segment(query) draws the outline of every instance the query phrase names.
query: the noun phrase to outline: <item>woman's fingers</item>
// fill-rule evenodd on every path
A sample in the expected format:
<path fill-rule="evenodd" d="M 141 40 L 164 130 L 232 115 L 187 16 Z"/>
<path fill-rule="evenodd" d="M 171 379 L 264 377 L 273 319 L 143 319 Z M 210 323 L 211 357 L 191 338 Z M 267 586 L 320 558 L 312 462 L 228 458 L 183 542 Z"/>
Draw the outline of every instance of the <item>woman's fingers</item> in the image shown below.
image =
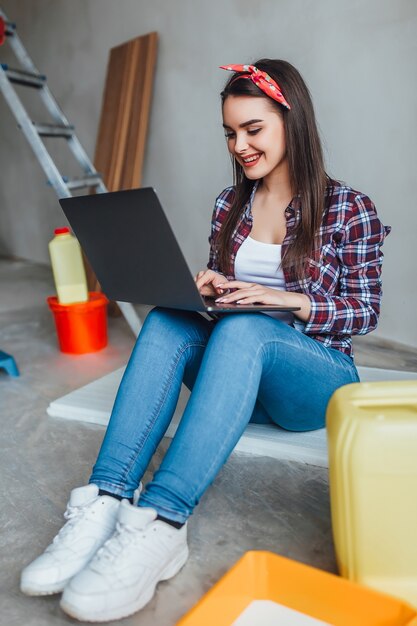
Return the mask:
<path fill-rule="evenodd" d="M 235 281 L 228 281 L 219 283 L 218 287 L 229 291 L 234 288 L 234 291 L 216 300 L 220 302 L 236 302 L 247 296 L 256 296 L 260 297 L 265 294 L 265 288 L 258 284 L 254 283 L 250 283 L 243 281 Z M 260 299 L 254 301 L 259 301 Z"/>
<path fill-rule="evenodd" d="M 250 298 L 248 297 L 257 298 L 259 303 L 259 298 L 262 298 L 265 294 L 264 290 L 257 288 L 253 288 L 251 289 L 239 289 L 230 294 L 226 296 L 222 296 L 215 301 L 222 302 L 236 302 L 241 300 L 244 298 Z"/>
<path fill-rule="evenodd" d="M 220 297 L 216 299 L 216 302 L 225 303 L 251 304 L 255 303 L 264 304 L 281 304 L 282 296 L 279 291 L 264 287 L 255 283 L 253 287 L 237 289 L 229 294 Z M 227 284 L 235 284 L 240 281 L 232 281 Z M 247 286 L 249 283 L 241 283 Z"/>
<path fill-rule="evenodd" d="M 236 281 L 223 281 L 218 284 L 219 287 L 226 289 L 226 288 L 231 289 L 235 288 L 240 289 L 257 287 L 260 286 L 255 283 L 250 283 L 242 281 L 238 281 L 234 280 Z"/>
<path fill-rule="evenodd" d="M 196 282 L 207 272 L 204 271 L 199 271 L 195 277 L 196 278 L 194 278 Z"/>
<path fill-rule="evenodd" d="M 214 295 L 223 293 L 224 290 L 218 288 L 218 283 L 224 282 L 224 277 L 211 270 L 204 271 L 199 271 L 195 278 L 197 287 L 203 295 Z M 209 285 L 209 292 L 202 292 L 201 290 Z"/>
<path fill-rule="evenodd" d="M 202 271 L 197 274 L 196 280 L 196 284 L 198 288 L 199 289 L 205 285 L 211 282 L 212 278 L 210 277 L 210 273 L 206 271 Z"/>

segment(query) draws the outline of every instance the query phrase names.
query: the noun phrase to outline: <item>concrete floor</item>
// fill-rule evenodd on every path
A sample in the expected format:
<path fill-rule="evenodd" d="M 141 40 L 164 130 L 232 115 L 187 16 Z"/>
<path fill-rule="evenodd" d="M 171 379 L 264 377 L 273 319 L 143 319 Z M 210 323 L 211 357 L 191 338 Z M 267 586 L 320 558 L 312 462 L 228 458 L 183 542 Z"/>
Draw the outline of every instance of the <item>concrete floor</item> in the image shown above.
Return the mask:
<path fill-rule="evenodd" d="M 24 262 L 0 260 L 0 349 L 14 354 L 21 372 L 21 378 L 10 378 L 0 369 L 0 416 L 2 427 L 0 458 L 1 483 L 0 488 L 0 625 L 39 626 L 75 623 L 61 612 L 57 596 L 46 598 L 28 598 L 21 594 L 18 586 L 20 570 L 43 550 L 62 524 L 62 516 L 71 488 L 86 483 L 103 435 L 103 427 L 50 418 L 44 412 L 50 401 L 123 365 L 128 358 L 134 339 L 123 318 L 109 319 L 109 346 L 99 353 L 75 357 L 62 354 L 57 349 L 52 317 L 45 303 L 46 296 L 55 293 L 49 267 Z M 336 571 L 331 532 L 327 473 L 325 469 L 267 458 L 233 454 L 205 496 L 189 523 L 190 558 L 183 570 L 172 580 L 159 585 L 153 601 L 141 612 L 116 624 L 144 626 L 172 626 L 203 595 L 244 552 L 250 549 L 269 550 L 332 572 Z M 401 346 L 362 337 L 356 343 L 357 364 L 417 371 L 417 353 Z M 151 464 L 150 473 L 156 468 L 167 446 L 165 439 Z"/>

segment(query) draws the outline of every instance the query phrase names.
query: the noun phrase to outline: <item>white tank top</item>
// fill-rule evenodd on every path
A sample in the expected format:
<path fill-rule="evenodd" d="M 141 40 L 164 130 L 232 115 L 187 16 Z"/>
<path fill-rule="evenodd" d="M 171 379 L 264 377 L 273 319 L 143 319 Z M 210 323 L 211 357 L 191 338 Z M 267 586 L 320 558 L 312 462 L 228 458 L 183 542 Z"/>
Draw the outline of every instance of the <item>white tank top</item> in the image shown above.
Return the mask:
<path fill-rule="evenodd" d="M 286 289 L 284 274 L 280 268 L 281 258 L 281 245 L 261 242 L 248 236 L 239 248 L 235 260 L 235 276 L 236 280 L 248 282 L 253 282 L 273 289 L 282 290 Z M 264 313 L 282 321 L 288 324 L 293 324 L 294 315 L 290 312 L 266 312 Z"/>

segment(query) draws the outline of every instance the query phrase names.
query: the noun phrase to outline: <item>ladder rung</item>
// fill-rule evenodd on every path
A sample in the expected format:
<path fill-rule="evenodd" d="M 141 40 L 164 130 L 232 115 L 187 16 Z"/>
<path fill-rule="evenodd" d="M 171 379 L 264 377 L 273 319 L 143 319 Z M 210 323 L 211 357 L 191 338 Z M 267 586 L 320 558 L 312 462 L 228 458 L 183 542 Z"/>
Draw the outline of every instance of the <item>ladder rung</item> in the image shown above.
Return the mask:
<path fill-rule="evenodd" d="M 45 123 L 38 123 L 32 122 L 39 135 L 45 137 L 60 137 L 69 138 L 73 136 L 74 132 L 74 126 L 70 125 L 57 125 Z"/>
<path fill-rule="evenodd" d="M 102 181 L 100 175 L 94 174 L 96 175 L 88 175 L 84 177 L 75 178 L 70 180 L 66 183 L 67 187 L 72 190 L 77 189 L 88 187 L 94 187 L 99 185 Z"/>
<path fill-rule="evenodd" d="M 36 74 L 20 70 L 9 68 L 7 64 L 1 64 L 6 73 L 9 79 L 13 83 L 20 84 L 26 86 L 37 87 L 35 88 L 43 87 L 46 81 L 46 76 L 40 74 Z"/>

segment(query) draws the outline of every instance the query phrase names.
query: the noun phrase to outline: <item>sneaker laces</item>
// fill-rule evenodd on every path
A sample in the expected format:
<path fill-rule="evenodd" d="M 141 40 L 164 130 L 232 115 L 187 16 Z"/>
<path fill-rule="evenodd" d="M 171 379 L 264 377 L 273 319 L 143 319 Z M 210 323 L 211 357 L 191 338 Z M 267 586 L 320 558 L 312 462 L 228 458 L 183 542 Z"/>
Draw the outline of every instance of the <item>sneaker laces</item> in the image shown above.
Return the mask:
<path fill-rule="evenodd" d="M 139 538 L 145 538 L 145 529 L 140 529 L 121 522 L 117 522 L 115 532 L 96 553 L 96 561 L 102 561 L 113 562 L 124 550 L 124 549 L 132 544 L 137 542 Z"/>
<path fill-rule="evenodd" d="M 87 513 L 87 507 L 83 506 L 72 506 L 68 505 L 66 510 L 64 513 L 64 517 L 67 521 L 54 538 L 51 545 L 52 546 L 62 542 L 69 538 L 70 535 L 75 528 L 78 522 L 85 518 Z"/>

